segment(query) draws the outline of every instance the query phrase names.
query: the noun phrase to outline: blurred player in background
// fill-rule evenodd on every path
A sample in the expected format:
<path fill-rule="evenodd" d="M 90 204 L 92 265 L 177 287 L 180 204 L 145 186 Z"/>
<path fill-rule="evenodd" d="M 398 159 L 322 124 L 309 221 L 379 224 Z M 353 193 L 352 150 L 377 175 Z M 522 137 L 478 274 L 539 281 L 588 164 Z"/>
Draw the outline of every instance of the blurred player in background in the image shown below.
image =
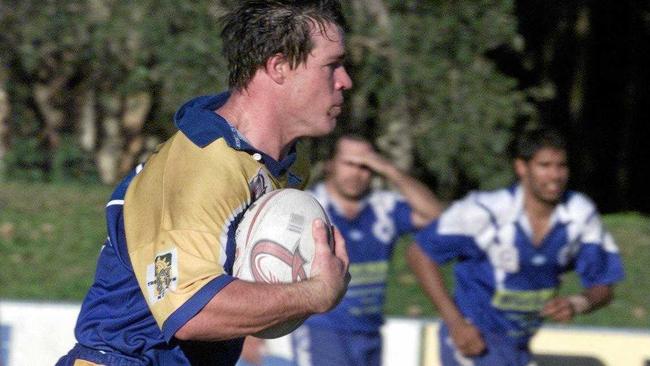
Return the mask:
<path fill-rule="evenodd" d="M 264 284 L 239 281 L 231 275 L 235 252 L 234 232 L 244 210 L 257 198 L 266 192 L 285 187 L 303 187 L 306 182 L 306 167 L 300 164 L 296 142 L 299 137 L 325 135 L 334 128 L 343 103 L 343 91 L 351 87 L 351 80 L 343 65 L 344 53 L 343 18 L 338 0 L 298 1 L 244 1 L 226 17 L 222 36 L 230 73 L 230 92 L 193 99 L 180 108 L 174 118 L 179 131 L 157 149 L 147 162 L 122 181 L 107 204 L 108 238 L 98 260 L 95 280 L 82 305 L 75 332 L 78 343 L 57 365 L 233 365 L 239 357 L 244 336 L 291 319 L 326 311 L 336 305 L 346 290 L 348 278 L 346 253 L 343 239 L 336 230 L 334 250 L 329 247 L 326 230 L 320 220 L 314 227 L 316 250 L 311 279 L 293 284 Z"/>
<path fill-rule="evenodd" d="M 529 342 L 545 318 L 563 322 L 606 305 L 613 298 L 613 285 L 623 279 L 623 266 L 613 239 L 604 229 L 595 206 L 584 194 L 566 190 L 569 174 L 564 138 L 552 130 L 542 128 L 525 133 L 514 145 L 514 168 L 519 181 L 513 187 L 491 192 L 475 192 L 452 205 L 440 217 L 416 236 L 416 243 L 409 247 L 407 257 L 421 284 L 437 307 L 443 320 L 440 331 L 441 362 L 445 366 L 519 366 L 535 364 L 529 351 Z M 576 270 L 584 288 L 584 292 L 564 297 L 557 295 L 562 273 Z M 439 266 L 453 260 L 457 260 L 454 270 L 456 283 L 453 301 L 445 288 Z"/>
<path fill-rule="evenodd" d="M 424 226 L 436 217 L 441 209 L 437 199 L 428 188 L 379 155 L 368 140 L 354 135 L 346 135 L 337 140 L 330 160 L 326 164 L 326 180 L 314 186 L 312 192 L 326 210 L 332 222 L 341 232 L 346 240 L 352 278 L 348 291 L 340 304 L 329 313 L 312 316 L 292 334 L 294 361 L 301 366 L 309 365 L 366 366 L 379 365 L 381 361 L 381 336 L 379 330 L 384 321 L 383 310 L 389 262 L 396 242 L 401 236 Z M 373 175 L 382 176 L 400 192 L 371 189 Z"/>

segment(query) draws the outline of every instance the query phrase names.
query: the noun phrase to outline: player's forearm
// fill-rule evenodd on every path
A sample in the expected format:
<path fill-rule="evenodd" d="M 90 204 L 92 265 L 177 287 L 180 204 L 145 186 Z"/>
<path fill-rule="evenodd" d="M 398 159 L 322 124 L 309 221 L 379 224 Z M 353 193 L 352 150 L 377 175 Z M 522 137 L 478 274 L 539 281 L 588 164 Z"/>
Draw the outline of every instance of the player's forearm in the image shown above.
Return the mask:
<path fill-rule="evenodd" d="M 599 285 L 586 289 L 579 295 L 570 296 L 569 298 L 575 312 L 579 314 L 586 313 L 596 310 L 608 304 L 613 298 L 614 294 L 612 286 L 606 285 Z"/>
<path fill-rule="evenodd" d="M 462 314 L 457 307 L 450 295 L 444 283 L 443 277 L 438 265 L 428 258 L 425 253 L 421 250 L 417 244 L 412 243 L 407 250 L 407 260 L 410 267 L 417 278 L 421 286 L 429 298 L 439 311 L 441 317 L 449 327 L 464 321 Z"/>
<path fill-rule="evenodd" d="M 414 213 L 414 222 L 418 227 L 422 227 L 440 215 L 443 207 L 433 192 L 421 182 L 400 170 L 396 167 L 392 167 L 386 170 L 384 175 L 399 191 L 411 207 Z"/>
<path fill-rule="evenodd" d="M 301 318 L 322 311 L 324 306 L 315 298 L 311 280 L 288 285 L 281 285 L 252 283 L 236 280 L 224 288 L 195 316 L 176 333 L 176 338 L 183 340 L 191 340 L 214 341 L 237 338 L 258 332 L 268 327 L 293 319 Z"/>

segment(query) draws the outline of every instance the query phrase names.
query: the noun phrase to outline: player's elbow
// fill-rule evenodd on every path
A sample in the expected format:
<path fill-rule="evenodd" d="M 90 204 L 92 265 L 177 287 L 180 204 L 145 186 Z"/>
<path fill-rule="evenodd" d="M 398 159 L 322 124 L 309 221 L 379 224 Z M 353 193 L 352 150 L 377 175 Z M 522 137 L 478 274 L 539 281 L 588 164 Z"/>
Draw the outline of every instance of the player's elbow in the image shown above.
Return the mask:
<path fill-rule="evenodd" d="M 194 340 L 196 335 L 194 331 L 193 326 L 189 323 L 185 323 L 175 334 L 175 338 L 181 341 L 185 341 Z"/>

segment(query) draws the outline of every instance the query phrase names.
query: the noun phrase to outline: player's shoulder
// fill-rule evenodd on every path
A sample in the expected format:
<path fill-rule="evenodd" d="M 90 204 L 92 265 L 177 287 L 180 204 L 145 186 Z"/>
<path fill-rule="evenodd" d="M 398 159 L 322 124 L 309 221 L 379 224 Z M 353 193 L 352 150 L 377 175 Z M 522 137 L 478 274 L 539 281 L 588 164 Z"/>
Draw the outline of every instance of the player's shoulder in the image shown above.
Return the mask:
<path fill-rule="evenodd" d="M 156 161 L 147 162 L 143 171 L 145 175 L 150 175 L 149 180 L 153 180 L 148 186 L 161 184 L 164 189 L 164 194 L 179 198 L 193 200 L 202 197 L 211 197 L 212 194 L 240 196 L 248 191 L 248 179 L 259 170 L 259 164 L 246 152 L 232 149 L 225 140 L 220 138 L 203 147 L 198 146 L 182 133 L 178 132 L 167 143 L 167 147 L 161 150 L 156 157 Z"/>
<path fill-rule="evenodd" d="M 330 201 L 324 181 L 319 181 L 307 189 L 308 192 L 312 194 L 321 205 L 326 208 L 329 204 L 329 200 Z"/>
<path fill-rule="evenodd" d="M 473 191 L 469 193 L 462 199 L 458 201 L 457 200 L 459 209 L 463 209 L 469 211 L 478 211 L 487 213 L 495 218 L 499 218 L 510 215 L 517 205 L 518 199 L 518 193 L 516 189 L 512 188 L 501 189 L 488 191 Z"/>
<path fill-rule="evenodd" d="M 516 208 L 517 197 L 515 191 L 511 189 L 502 189 L 491 191 L 473 191 L 469 193 L 463 198 L 454 202 L 441 216 L 438 222 L 438 228 L 441 234 L 452 234 L 477 235 L 493 225 L 510 220 Z"/>
<path fill-rule="evenodd" d="M 387 202 L 396 202 L 404 199 L 402 195 L 398 192 L 392 190 L 378 189 L 374 189 L 370 191 L 368 198 L 369 200 Z"/>
<path fill-rule="evenodd" d="M 564 196 L 562 204 L 566 207 L 567 212 L 571 220 L 581 222 L 585 222 L 591 217 L 598 213 L 597 207 L 590 197 L 581 192 L 575 191 L 567 191 Z"/>
<path fill-rule="evenodd" d="M 392 210 L 396 207 L 398 203 L 405 201 L 402 195 L 396 191 L 380 189 L 372 189 L 368 195 L 367 200 L 370 205 L 377 210 L 380 210 L 388 212 Z"/>

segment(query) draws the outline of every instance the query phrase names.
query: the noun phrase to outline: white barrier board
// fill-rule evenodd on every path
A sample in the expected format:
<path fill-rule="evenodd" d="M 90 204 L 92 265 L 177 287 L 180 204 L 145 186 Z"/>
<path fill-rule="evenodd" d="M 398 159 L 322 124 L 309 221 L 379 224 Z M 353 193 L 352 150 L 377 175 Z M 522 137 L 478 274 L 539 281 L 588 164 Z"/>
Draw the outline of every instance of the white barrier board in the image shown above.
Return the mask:
<path fill-rule="evenodd" d="M 52 365 L 75 344 L 73 332 L 80 305 L 55 303 L 35 302 L 0 301 L 0 366 Z M 540 366 L 569 362 L 560 360 L 564 357 L 573 358 L 571 365 L 633 366 L 650 365 L 650 331 L 625 329 L 557 326 L 544 326 L 534 339 L 532 345 L 533 351 L 548 361 L 540 362 Z M 383 366 L 439 366 L 437 336 L 438 322 L 432 319 L 389 318 L 381 333 L 384 338 Z M 272 355 L 288 359 L 292 358 L 289 337 L 284 337 L 270 341 L 267 348 Z M 575 360 L 576 358 L 586 358 L 590 362 Z"/>
<path fill-rule="evenodd" d="M 7 366 L 40 365 L 54 365 L 58 359 L 74 346 L 75 342 L 74 335 L 74 325 L 80 309 L 80 304 L 70 304 L 0 301 L 0 323 L 4 337 L 1 347 L 0 365 Z"/>

